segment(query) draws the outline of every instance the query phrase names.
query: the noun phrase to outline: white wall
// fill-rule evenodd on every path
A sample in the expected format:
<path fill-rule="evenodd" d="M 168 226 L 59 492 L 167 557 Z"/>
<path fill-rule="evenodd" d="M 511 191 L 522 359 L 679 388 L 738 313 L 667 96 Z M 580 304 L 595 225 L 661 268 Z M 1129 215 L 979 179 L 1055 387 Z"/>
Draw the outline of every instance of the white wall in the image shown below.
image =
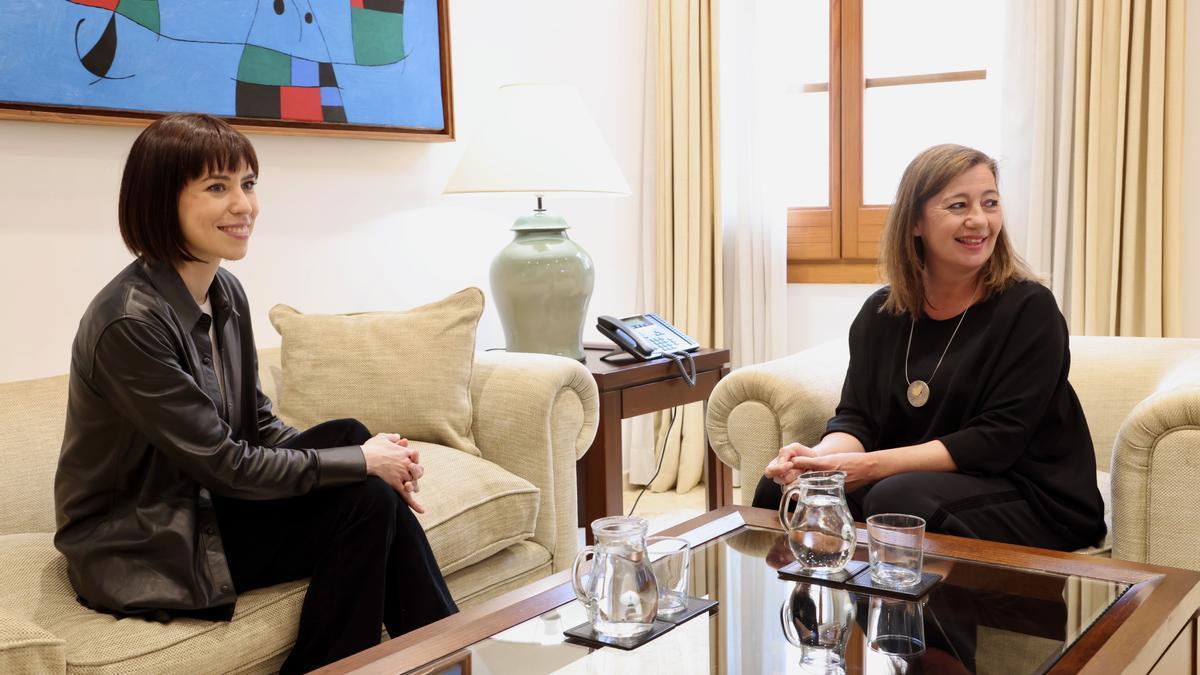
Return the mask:
<path fill-rule="evenodd" d="M 788 315 L 789 319 L 788 342 L 789 353 L 794 353 L 832 340 L 845 341 L 851 323 L 865 301 L 880 286 L 875 284 L 788 284 Z"/>
<path fill-rule="evenodd" d="M 488 290 L 488 269 L 493 256 L 512 237 L 506 228 L 533 205 L 531 197 L 441 196 L 441 190 L 457 159 L 486 118 L 489 99 L 499 85 L 511 82 L 556 82 L 577 85 L 635 192 L 629 197 L 549 200 L 548 205 L 571 222 L 569 234 L 591 253 L 596 265 L 596 287 L 588 314 L 633 312 L 637 259 L 630 247 L 638 241 L 646 2 L 636 0 L 598 4 L 581 0 L 454 0 L 449 3 L 457 142 L 441 144 L 251 135 L 260 157 L 262 210 L 247 259 L 227 266 L 241 279 L 249 295 L 258 345 L 275 346 L 280 340 L 266 318 L 269 307 L 284 302 L 306 312 L 340 312 L 373 309 L 402 309 L 434 300 L 471 284 Z M 129 261 L 116 227 L 116 199 L 124 156 L 138 130 L 127 128 L 0 121 L 0 318 L 0 382 L 67 372 L 70 346 L 80 315 L 95 292 Z M 503 334 L 494 309 L 488 307 L 480 324 L 478 347 L 503 346 Z M 590 325 L 584 339 L 599 338 Z"/>

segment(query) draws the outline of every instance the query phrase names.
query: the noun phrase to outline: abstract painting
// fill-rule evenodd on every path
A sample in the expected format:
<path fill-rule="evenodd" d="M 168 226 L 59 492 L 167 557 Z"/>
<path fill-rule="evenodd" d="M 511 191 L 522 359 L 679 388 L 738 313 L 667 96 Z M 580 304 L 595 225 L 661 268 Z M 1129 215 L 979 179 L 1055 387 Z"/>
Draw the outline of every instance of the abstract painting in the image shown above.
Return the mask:
<path fill-rule="evenodd" d="M 139 124 L 168 112 L 205 112 L 221 116 L 245 128 L 301 133 L 321 133 L 448 140 L 453 138 L 446 0 L 23 0 L 0 14 L 0 117 Z"/>

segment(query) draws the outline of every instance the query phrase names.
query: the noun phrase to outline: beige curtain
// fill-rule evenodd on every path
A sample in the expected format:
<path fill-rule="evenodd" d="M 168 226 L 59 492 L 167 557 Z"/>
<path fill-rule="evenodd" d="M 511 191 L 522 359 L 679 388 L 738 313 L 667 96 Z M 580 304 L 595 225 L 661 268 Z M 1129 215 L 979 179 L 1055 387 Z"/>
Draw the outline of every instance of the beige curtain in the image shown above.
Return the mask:
<path fill-rule="evenodd" d="M 657 201 L 655 251 L 657 312 L 706 346 L 720 346 L 723 340 L 721 283 L 722 277 L 718 194 L 716 18 L 716 0 L 658 0 L 655 7 L 657 40 L 656 107 L 656 189 Z M 666 443 L 661 472 L 649 486 L 656 492 L 674 487 L 684 493 L 697 485 L 702 478 L 705 454 L 703 407 L 698 403 L 681 408 Z M 668 413 L 659 413 L 655 422 L 656 450 L 662 446 L 669 420 Z"/>
<path fill-rule="evenodd" d="M 1076 25 L 1073 152 L 1071 177 L 1069 289 L 1065 304 L 1075 334 L 1173 336 L 1181 334 L 1181 234 L 1180 200 L 1182 160 L 1184 0 L 1080 0 Z"/>

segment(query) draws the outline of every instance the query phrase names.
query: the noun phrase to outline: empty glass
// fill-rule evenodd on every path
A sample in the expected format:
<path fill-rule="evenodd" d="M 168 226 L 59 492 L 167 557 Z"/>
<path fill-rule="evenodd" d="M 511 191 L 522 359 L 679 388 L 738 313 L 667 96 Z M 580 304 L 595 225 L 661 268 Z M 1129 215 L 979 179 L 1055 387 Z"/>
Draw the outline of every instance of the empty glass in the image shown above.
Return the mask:
<path fill-rule="evenodd" d="M 670 615 L 681 611 L 688 606 L 687 586 L 688 586 L 691 553 L 689 542 L 685 539 L 676 537 L 657 536 L 647 538 L 646 543 L 658 589 L 659 600 L 658 615 Z"/>
<path fill-rule="evenodd" d="M 906 601 L 875 596 L 870 598 L 867 626 L 867 642 L 869 649 L 867 657 L 867 670 L 895 673 L 913 672 L 920 663 L 920 657 L 925 651 L 925 638 L 923 616 L 923 604 L 919 601 Z"/>
<path fill-rule="evenodd" d="M 786 639 L 801 650 L 800 671 L 808 673 L 845 673 L 845 653 L 852 630 L 855 614 L 855 598 L 849 591 L 798 581 L 780 609 L 781 626 Z"/>
<path fill-rule="evenodd" d="M 779 507 L 779 519 L 787 534 L 789 546 L 803 569 L 808 572 L 823 574 L 841 572 L 852 558 L 856 542 L 853 520 L 846 502 L 844 492 L 845 473 L 840 471 L 822 471 L 802 474 L 795 485 L 786 491 Z M 796 500 L 795 509 L 788 513 L 794 496 Z"/>
<path fill-rule="evenodd" d="M 915 585 L 921 580 L 925 521 L 920 517 L 903 514 L 877 514 L 866 519 L 869 539 L 869 560 L 871 577 L 874 582 L 882 585 L 899 588 Z"/>

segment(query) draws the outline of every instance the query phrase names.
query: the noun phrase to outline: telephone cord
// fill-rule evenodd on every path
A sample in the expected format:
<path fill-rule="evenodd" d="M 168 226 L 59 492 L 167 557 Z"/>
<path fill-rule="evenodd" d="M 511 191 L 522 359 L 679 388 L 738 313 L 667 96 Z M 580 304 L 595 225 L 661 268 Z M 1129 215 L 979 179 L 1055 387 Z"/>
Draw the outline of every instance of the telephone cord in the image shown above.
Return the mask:
<path fill-rule="evenodd" d="M 676 419 L 677 407 L 672 407 L 667 430 L 664 438 L 655 473 L 646 483 L 639 492 L 628 514 L 632 517 L 641 498 L 650 485 L 658 476 L 661 470 L 665 454 L 665 449 Z"/>
<path fill-rule="evenodd" d="M 697 374 L 694 357 L 691 352 L 681 351 L 674 352 L 663 352 L 662 355 L 673 360 L 679 370 L 681 375 L 689 387 L 695 387 Z M 685 356 L 690 367 L 690 374 L 683 364 Z"/>

